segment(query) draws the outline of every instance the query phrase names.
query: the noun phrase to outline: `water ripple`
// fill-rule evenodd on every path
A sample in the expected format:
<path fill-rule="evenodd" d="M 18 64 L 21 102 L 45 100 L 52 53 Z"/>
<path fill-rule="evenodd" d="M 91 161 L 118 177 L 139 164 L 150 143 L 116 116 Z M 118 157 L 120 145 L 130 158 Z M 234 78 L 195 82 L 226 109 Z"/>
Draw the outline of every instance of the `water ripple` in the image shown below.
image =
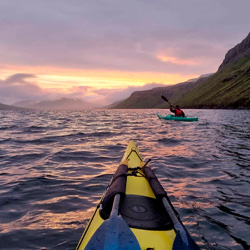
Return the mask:
<path fill-rule="evenodd" d="M 249 179 L 250 159 L 250 120 L 249 111 L 215 110 L 186 110 L 188 116 L 199 116 L 199 121 L 195 123 L 187 123 L 158 120 L 156 113 L 169 113 L 162 110 L 91 110 L 86 112 L 32 111 L 0 111 L 1 124 L 0 153 L 0 249 L 74 249 L 87 223 L 118 165 L 129 139 L 135 140 L 144 159 L 152 158 L 151 166 L 156 173 L 188 230 L 202 249 L 234 250 L 243 249 L 250 249 L 250 183 Z"/>

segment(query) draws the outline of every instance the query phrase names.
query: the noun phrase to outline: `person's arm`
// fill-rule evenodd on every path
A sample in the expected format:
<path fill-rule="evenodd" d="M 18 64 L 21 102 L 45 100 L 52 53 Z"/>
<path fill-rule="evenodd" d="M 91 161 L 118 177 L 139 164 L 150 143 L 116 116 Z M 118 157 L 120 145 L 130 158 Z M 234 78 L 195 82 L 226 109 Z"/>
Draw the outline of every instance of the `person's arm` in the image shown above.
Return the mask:
<path fill-rule="evenodd" d="M 176 113 L 176 111 L 173 105 L 170 106 L 170 111 L 174 113 Z"/>
<path fill-rule="evenodd" d="M 186 117 L 184 112 L 182 110 L 182 116 L 185 117 Z"/>

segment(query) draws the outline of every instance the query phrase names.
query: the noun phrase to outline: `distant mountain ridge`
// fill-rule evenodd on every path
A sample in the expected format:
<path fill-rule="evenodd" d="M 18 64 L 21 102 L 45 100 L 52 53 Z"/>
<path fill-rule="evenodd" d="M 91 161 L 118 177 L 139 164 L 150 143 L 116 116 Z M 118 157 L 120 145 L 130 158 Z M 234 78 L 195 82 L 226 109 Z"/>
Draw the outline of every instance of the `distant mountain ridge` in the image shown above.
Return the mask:
<path fill-rule="evenodd" d="M 13 105 L 19 107 L 36 109 L 41 110 L 84 110 L 93 108 L 97 108 L 99 106 L 91 104 L 78 99 L 64 98 L 60 98 L 62 99 L 54 100 L 34 101 L 22 101 L 14 103 Z"/>
<path fill-rule="evenodd" d="M 131 94 L 132 95 L 117 105 L 113 106 L 113 108 L 121 109 L 123 108 L 127 109 L 154 108 L 165 108 L 169 105 L 159 97 L 164 94 L 173 104 L 179 104 L 183 108 L 250 108 L 250 32 L 247 37 L 240 43 L 226 53 L 225 58 L 219 67 L 218 71 L 214 74 L 199 78 L 195 81 L 192 79 L 186 82 L 164 87 L 156 88 L 145 91 L 138 91 Z"/>
<path fill-rule="evenodd" d="M 0 103 L 0 110 L 28 110 L 26 108 L 22 108 L 10 105 L 7 105 Z"/>

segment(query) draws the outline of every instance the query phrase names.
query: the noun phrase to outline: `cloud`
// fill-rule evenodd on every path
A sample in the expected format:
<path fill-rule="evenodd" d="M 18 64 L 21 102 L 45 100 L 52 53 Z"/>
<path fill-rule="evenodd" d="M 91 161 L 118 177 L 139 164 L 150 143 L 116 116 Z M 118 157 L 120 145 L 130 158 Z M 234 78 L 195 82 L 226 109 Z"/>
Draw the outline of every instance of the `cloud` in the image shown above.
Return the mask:
<path fill-rule="evenodd" d="M 34 83 L 29 82 L 31 78 L 32 80 L 36 78 L 36 76 L 31 74 L 23 74 L 19 73 L 21 74 L 15 74 L 8 77 L 4 80 L 0 80 L 0 97 L 3 102 L 9 104 L 14 101 L 18 100 L 29 99 L 41 98 L 46 95 L 45 94 L 44 90 L 42 90 L 39 86 Z"/>
<path fill-rule="evenodd" d="M 84 100 L 88 102 L 97 103 L 103 106 L 108 105 L 114 102 L 128 98 L 133 92 L 138 91 L 148 90 L 157 87 L 161 87 L 166 86 L 166 85 L 159 83 L 148 83 L 142 86 L 130 86 L 123 88 L 96 88 L 89 86 L 75 86 L 69 89 L 69 90 L 68 94 L 64 95 L 66 97 L 80 99 Z"/>
<path fill-rule="evenodd" d="M 188 0 L 168 1 L 162 0 L 156 1 L 141 1 L 131 0 L 125 1 L 109 0 L 105 2 L 98 0 L 73 1 L 63 0 L 45 0 L 41 1 L 21 0 L 13 0 L 9 1 L 1 1 L 1 18 L 0 23 L 1 35 L 0 48 L 2 52 L 1 64 L 21 64 L 43 66 L 50 66 L 83 69 L 95 69 L 133 71 L 142 72 L 149 71 L 154 72 L 183 73 L 202 74 L 215 71 L 221 62 L 227 50 L 244 38 L 249 32 L 249 23 L 250 19 L 248 11 L 250 7 L 250 1 L 239 2 L 232 0 L 210 1 Z M 159 60 L 154 56 L 167 50 L 171 50 L 171 58 L 178 58 L 179 62 L 171 60 L 165 61 Z M 177 63 L 192 61 L 195 57 L 199 64 Z"/>
<path fill-rule="evenodd" d="M 36 82 L 36 80 L 40 81 L 35 74 L 29 74 L 19 73 L 7 77 L 6 79 L 0 81 L 0 102 L 6 104 L 12 104 L 18 101 L 27 100 L 45 100 L 62 98 L 66 95 L 64 91 L 52 88 L 48 89 L 44 89 L 39 86 Z"/>
<path fill-rule="evenodd" d="M 120 100 L 127 98 L 135 91 L 139 91 L 151 89 L 156 87 L 167 86 L 160 83 L 149 83 L 142 86 L 131 86 L 123 88 L 112 88 L 114 89 L 103 88 L 99 89 L 92 86 L 73 86 L 66 91 L 58 89 L 51 88 L 44 89 L 40 87 L 36 83 L 31 81 L 39 80 L 37 76 L 32 74 L 26 74 L 19 73 L 10 76 L 3 80 L 0 80 L 0 102 L 6 104 L 12 104 L 18 101 L 29 100 L 54 100 L 59 99 L 64 97 L 76 99 L 80 99 L 88 102 L 97 103 L 103 106 L 107 105 Z"/>
<path fill-rule="evenodd" d="M 162 55 L 158 55 L 157 58 L 162 61 L 165 62 L 170 62 L 174 64 L 183 65 L 197 65 L 198 63 L 198 62 L 191 60 L 180 59 L 175 57 L 173 57 Z"/>
<path fill-rule="evenodd" d="M 243 0 L 240 4 L 234 0 L 222 0 L 218 1 L 202 0 L 180 0 L 174 1 L 166 0 L 148 1 L 129 0 L 125 1 L 113 0 L 88 0 L 80 1 L 58 0 L 44 0 L 40 1 L 28 0 L 16 0 L 6 1 L 0 0 L 1 15 L 0 22 L 1 37 L 0 42 L 0 65 L 1 73 L 5 75 L 9 72 L 31 72 L 35 74 L 16 74 L 0 81 L 0 101 L 7 104 L 26 99 L 37 100 L 65 97 L 77 98 L 97 102 L 104 102 L 108 103 L 125 98 L 134 91 L 150 88 L 147 82 L 162 82 L 169 78 L 164 75 L 171 76 L 171 82 L 175 82 L 175 76 L 195 76 L 215 72 L 224 58 L 226 52 L 246 37 L 249 32 L 250 14 L 249 16 L 250 0 Z M 110 72 L 103 78 L 108 88 L 94 89 L 95 82 L 102 82 L 102 76 L 90 73 L 83 82 L 60 82 L 54 78 L 40 79 L 37 75 L 54 75 L 53 69 L 60 69 L 64 76 L 70 72 L 82 72 L 81 76 L 86 72 Z M 127 79 L 118 85 L 124 84 L 124 88 L 112 88 L 108 86 L 109 82 L 121 79 L 117 75 L 121 73 Z M 132 80 L 145 83 L 144 87 L 130 87 Z M 148 78 L 150 74 L 154 76 L 164 76 L 156 79 Z M 32 70 L 23 70 L 22 67 L 32 68 Z M 64 86 L 59 90 L 58 85 Z M 45 69 L 51 69 L 48 73 Z M 133 80 L 131 75 L 136 76 Z"/>
<path fill-rule="evenodd" d="M 138 91 L 149 90 L 156 87 L 161 87 L 166 86 L 166 85 L 159 83 L 149 83 L 142 86 L 130 86 L 123 89 L 98 89 L 94 91 L 97 94 L 103 97 L 103 102 L 105 105 L 128 98 L 133 92 Z"/>
<path fill-rule="evenodd" d="M 81 99 L 88 102 L 95 102 L 97 97 L 98 100 L 98 95 L 94 94 L 95 88 L 91 86 L 72 86 L 68 91 L 68 93 L 63 93 L 64 97 L 72 98 L 77 99 Z"/>

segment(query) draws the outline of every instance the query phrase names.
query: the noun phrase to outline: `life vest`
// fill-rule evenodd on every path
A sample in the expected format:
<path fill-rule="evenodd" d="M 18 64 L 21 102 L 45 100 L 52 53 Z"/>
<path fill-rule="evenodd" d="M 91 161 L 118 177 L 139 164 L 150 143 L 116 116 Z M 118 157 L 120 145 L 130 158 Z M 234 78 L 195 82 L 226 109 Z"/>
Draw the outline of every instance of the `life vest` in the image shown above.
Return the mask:
<path fill-rule="evenodd" d="M 176 113 L 175 112 L 175 116 L 182 116 L 182 110 L 175 109 Z"/>

